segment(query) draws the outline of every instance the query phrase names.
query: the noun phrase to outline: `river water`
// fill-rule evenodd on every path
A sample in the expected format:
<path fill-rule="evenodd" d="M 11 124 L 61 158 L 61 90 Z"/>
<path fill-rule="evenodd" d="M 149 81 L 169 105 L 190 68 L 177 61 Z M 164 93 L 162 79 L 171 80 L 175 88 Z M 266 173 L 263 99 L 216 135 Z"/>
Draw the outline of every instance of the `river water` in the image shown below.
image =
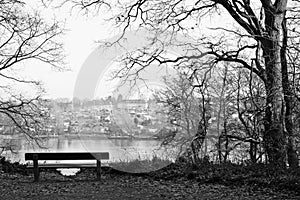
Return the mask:
<path fill-rule="evenodd" d="M 2 155 L 6 156 L 10 161 L 16 162 L 25 163 L 25 153 L 30 152 L 109 152 L 110 156 L 109 160 L 103 162 L 104 164 L 107 163 L 122 161 L 131 161 L 137 159 L 141 160 L 150 159 L 157 157 L 162 159 L 166 159 L 170 160 L 172 157 L 170 149 L 162 148 L 160 145 L 160 141 L 147 139 L 148 140 L 120 139 L 109 139 L 105 136 L 60 136 L 47 138 L 42 140 L 42 146 L 38 146 L 36 143 L 26 139 L 25 137 L 16 137 L 0 136 L 0 145 L 7 144 L 13 147 L 15 153 L 3 152 Z"/>

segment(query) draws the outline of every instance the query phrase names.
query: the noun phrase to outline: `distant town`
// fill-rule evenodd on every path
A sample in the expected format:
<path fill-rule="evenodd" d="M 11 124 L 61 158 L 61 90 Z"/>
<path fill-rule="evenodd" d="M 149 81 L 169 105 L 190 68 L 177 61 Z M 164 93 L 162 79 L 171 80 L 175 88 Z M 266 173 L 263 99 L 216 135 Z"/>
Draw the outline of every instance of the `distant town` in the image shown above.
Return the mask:
<path fill-rule="evenodd" d="M 117 99 L 109 97 L 105 99 L 87 100 L 80 100 L 76 98 L 72 100 L 64 98 L 46 101 L 46 107 L 49 113 L 49 117 L 43 129 L 38 135 L 41 137 L 55 137 L 60 135 L 67 136 L 104 136 L 114 139 L 160 139 L 165 136 L 174 132 L 174 127 L 170 126 L 169 120 L 170 121 L 163 110 L 162 105 L 157 104 L 154 100 L 130 99 L 132 100 L 124 99 L 120 95 Z M 11 135 L 16 133 L 14 127 L 2 121 L 0 125 L 0 135 Z"/>

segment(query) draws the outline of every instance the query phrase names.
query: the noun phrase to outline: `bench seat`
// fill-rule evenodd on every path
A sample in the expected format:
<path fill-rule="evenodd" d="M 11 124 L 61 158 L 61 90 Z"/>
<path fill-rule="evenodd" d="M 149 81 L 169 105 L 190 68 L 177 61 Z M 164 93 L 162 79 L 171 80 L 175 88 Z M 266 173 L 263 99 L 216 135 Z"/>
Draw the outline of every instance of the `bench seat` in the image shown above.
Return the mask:
<path fill-rule="evenodd" d="M 77 164 L 69 163 L 47 163 L 45 164 L 39 164 L 39 168 L 50 168 L 48 169 L 57 168 L 97 168 L 96 163 L 94 164 L 90 163 L 92 164 L 79 164 L 75 163 Z M 29 165 L 27 165 L 27 168 L 34 168 L 33 164 Z"/>

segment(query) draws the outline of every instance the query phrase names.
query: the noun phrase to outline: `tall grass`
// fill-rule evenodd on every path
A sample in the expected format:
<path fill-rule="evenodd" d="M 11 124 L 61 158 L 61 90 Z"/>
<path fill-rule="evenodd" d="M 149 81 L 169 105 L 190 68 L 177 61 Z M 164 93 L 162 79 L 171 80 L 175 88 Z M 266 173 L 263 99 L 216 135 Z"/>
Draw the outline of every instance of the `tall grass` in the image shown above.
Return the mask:
<path fill-rule="evenodd" d="M 159 158 L 159 157 L 155 155 L 150 159 L 141 159 L 140 157 L 136 159 L 132 160 L 122 160 L 115 162 L 113 162 L 109 164 L 111 167 L 120 171 L 132 173 L 145 173 L 155 171 L 167 166 L 172 163 L 173 163 L 171 160 L 167 159 Z"/>

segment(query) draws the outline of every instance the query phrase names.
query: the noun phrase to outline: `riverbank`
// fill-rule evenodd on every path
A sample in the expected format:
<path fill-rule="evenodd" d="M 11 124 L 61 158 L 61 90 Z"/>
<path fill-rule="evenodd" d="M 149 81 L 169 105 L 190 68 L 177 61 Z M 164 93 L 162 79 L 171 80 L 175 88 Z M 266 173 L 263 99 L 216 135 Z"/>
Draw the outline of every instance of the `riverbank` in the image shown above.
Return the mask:
<path fill-rule="evenodd" d="M 8 173 L 0 172 L 0 189 L 1 199 L 81 199 L 114 199 L 118 200 L 129 199 L 206 199 L 281 199 L 300 199 L 299 180 L 297 173 L 280 172 L 272 175 L 267 173 L 271 170 L 262 170 L 261 166 L 253 167 L 252 170 L 239 166 L 234 165 L 216 166 L 206 166 L 206 169 L 183 168 L 179 165 L 173 164 L 163 169 L 149 173 L 131 174 L 108 168 L 103 169 L 102 181 L 95 181 L 96 175 L 93 169 L 84 170 L 74 176 L 66 177 L 54 171 L 47 171 L 41 172 L 40 182 L 33 184 L 33 175 L 30 173 L 27 175 L 14 172 Z"/>

